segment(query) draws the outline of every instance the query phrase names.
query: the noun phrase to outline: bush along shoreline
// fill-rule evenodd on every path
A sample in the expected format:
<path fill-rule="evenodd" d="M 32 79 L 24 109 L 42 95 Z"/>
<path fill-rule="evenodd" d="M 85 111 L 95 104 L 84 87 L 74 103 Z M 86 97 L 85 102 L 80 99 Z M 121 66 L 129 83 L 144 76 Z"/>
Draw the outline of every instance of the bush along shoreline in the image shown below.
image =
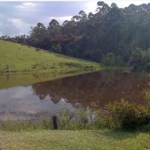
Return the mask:
<path fill-rule="evenodd" d="M 108 129 L 126 129 L 143 130 L 150 131 L 150 104 L 148 100 L 148 105 L 144 106 L 134 104 L 129 102 L 122 99 L 120 102 L 108 103 L 110 104 L 106 105 L 105 110 L 100 109 L 98 110 L 90 110 L 77 109 L 77 111 L 73 112 L 70 111 L 66 109 L 60 111 L 55 114 L 56 117 L 57 115 L 57 120 L 58 130 L 87 130 Z M 23 131 L 42 130 L 46 129 L 49 130 L 53 130 L 54 128 L 53 119 L 52 121 L 52 116 L 48 116 L 50 117 L 44 118 L 40 120 L 18 120 L 12 121 L 9 119 L 6 121 L 1 121 L 0 124 L 0 130 L 7 131 Z"/>

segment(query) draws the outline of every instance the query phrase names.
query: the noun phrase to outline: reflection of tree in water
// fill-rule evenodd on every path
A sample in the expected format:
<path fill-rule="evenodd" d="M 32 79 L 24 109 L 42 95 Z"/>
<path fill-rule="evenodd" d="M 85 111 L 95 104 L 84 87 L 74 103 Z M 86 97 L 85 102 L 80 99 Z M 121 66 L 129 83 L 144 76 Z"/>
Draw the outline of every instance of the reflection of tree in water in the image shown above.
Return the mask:
<path fill-rule="evenodd" d="M 79 103 L 84 107 L 98 108 L 103 106 L 107 104 L 108 102 L 118 100 L 118 101 L 123 98 L 126 100 L 134 102 L 140 104 L 138 103 L 143 103 L 143 95 L 142 91 L 148 87 L 147 83 L 148 77 L 140 76 L 133 74 L 124 74 L 120 72 L 110 71 L 104 71 L 101 73 L 99 72 L 95 73 L 91 73 L 83 75 L 73 76 L 75 77 L 69 77 L 52 81 L 51 81 L 40 83 L 35 84 L 32 86 L 35 93 L 42 100 L 44 100 L 48 95 L 52 98 L 51 99 L 55 104 L 59 102 L 61 98 L 67 99 L 69 103 L 72 103 L 75 107 L 76 103 Z"/>

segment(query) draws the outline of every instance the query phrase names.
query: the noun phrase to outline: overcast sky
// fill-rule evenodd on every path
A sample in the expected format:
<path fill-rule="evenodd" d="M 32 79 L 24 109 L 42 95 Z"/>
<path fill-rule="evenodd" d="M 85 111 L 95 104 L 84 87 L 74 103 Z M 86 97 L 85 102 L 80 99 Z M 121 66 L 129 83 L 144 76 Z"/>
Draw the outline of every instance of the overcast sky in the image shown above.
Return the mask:
<path fill-rule="evenodd" d="M 42 23 L 47 27 L 50 21 L 54 18 L 59 21 L 60 25 L 61 24 L 66 20 L 70 20 L 72 16 L 76 15 L 78 14 L 80 10 L 84 10 L 87 13 L 91 12 L 95 12 L 97 6 L 97 2 L 102 0 L 88 0 L 84 1 L 76 0 L 72 1 L 68 0 L 64 1 L 59 0 L 54 0 L 52 1 L 35 1 L 19 1 L 15 2 L 11 1 L 7 2 L 8 1 L 0 1 L 0 36 L 5 35 L 13 36 L 18 35 L 25 34 L 29 34 L 30 28 L 32 26 L 36 26 L 38 22 Z M 109 5 L 113 2 L 115 2 L 118 6 L 119 7 L 125 7 L 131 4 L 131 3 L 137 5 L 145 3 L 149 3 L 149 0 L 105 0 L 103 1 Z"/>

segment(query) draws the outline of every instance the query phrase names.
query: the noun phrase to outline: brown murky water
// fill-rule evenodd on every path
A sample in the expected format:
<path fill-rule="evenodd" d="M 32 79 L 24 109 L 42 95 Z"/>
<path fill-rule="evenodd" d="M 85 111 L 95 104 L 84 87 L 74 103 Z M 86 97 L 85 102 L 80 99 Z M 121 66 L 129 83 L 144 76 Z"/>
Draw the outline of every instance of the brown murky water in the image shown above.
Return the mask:
<path fill-rule="evenodd" d="M 63 108 L 67 108 L 73 111 L 78 107 L 97 109 L 103 107 L 110 102 L 116 101 L 120 101 L 122 99 L 139 104 L 145 104 L 144 96 L 146 91 L 150 95 L 150 77 L 147 75 L 141 75 L 132 73 L 128 74 L 120 72 L 110 71 L 101 71 L 103 72 L 90 73 L 56 80 L 39 83 L 23 87 L 23 86 L 5 89 L 0 90 L 0 120 L 7 120 L 9 117 L 11 120 L 18 119 L 29 119 L 43 117 L 46 113 L 48 111 L 52 113 L 56 112 Z"/>

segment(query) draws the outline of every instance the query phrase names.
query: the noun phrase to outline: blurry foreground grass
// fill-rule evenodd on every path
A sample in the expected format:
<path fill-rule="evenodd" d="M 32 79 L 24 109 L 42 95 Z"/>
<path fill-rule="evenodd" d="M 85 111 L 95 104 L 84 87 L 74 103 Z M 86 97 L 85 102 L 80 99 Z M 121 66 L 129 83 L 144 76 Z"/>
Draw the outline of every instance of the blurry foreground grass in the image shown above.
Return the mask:
<path fill-rule="evenodd" d="M 36 130 L 38 131 L 28 132 L 8 132 L 0 131 L 0 146 L 1 150 L 149 150 L 150 148 L 150 133 L 143 133 L 138 131 L 136 132 L 130 132 L 118 130 L 92 130 L 94 131 L 88 130 L 75 131 L 63 130 L 54 131 L 52 130 Z"/>

